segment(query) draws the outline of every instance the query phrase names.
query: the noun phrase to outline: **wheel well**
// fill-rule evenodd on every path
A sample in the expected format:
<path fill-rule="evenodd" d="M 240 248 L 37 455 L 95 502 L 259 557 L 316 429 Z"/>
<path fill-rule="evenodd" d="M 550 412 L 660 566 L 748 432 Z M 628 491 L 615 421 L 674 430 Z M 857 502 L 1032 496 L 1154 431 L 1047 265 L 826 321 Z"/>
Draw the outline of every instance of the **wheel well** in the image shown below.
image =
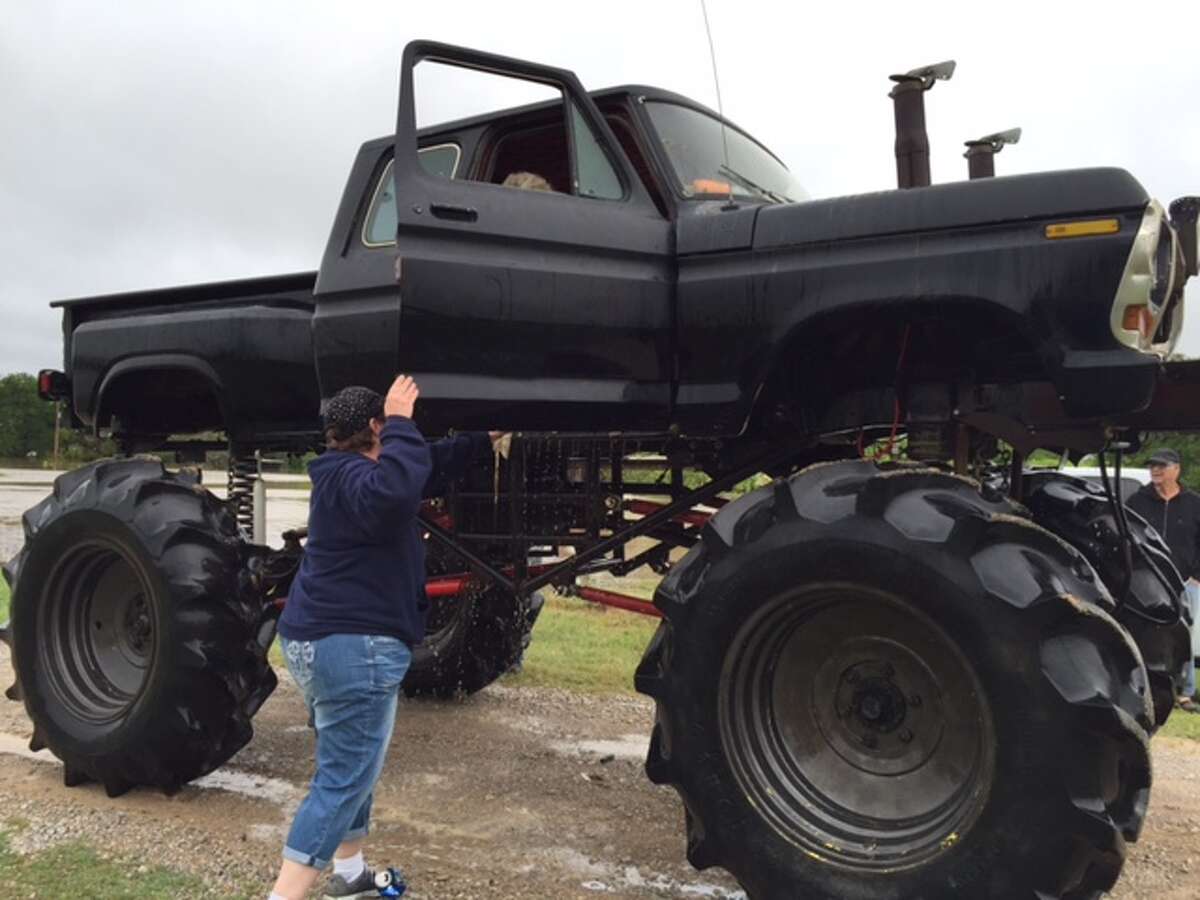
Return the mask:
<path fill-rule="evenodd" d="M 773 355 L 751 418 L 751 429 L 782 421 L 814 431 L 826 427 L 852 427 L 888 422 L 893 414 L 891 398 L 895 386 L 915 383 L 947 385 L 1009 383 L 1045 379 L 1045 367 L 1019 316 L 975 306 L 933 304 L 892 308 L 881 306 L 827 316 L 794 329 Z M 836 406 L 838 419 L 847 417 L 843 411 L 856 405 L 838 402 L 854 395 L 866 398 L 887 393 L 886 403 L 866 402 L 852 421 L 825 421 Z M 883 410 L 886 418 L 881 421 L 873 411 Z"/>
<path fill-rule="evenodd" d="M 127 434 L 158 434 L 187 433 L 224 428 L 226 421 L 223 394 L 213 376 L 194 368 L 178 365 L 146 365 L 109 373 L 101 386 L 96 419 L 97 427 L 108 426 Z"/>

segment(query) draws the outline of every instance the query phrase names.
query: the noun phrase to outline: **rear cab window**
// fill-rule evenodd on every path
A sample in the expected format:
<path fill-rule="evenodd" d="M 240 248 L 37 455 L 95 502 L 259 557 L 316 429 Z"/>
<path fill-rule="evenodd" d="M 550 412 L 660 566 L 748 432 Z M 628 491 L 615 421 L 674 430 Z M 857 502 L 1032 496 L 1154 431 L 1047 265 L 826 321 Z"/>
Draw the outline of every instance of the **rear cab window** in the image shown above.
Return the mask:
<path fill-rule="evenodd" d="M 392 161 L 389 160 L 377 182 L 363 227 L 362 242 L 369 247 L 391 246 L 395 243 L 397 221 Z M 455 178 L 461 157 L 461 148 L 456 143 L 443 143 L 419 149 L 418 154 L 422 167 L 430 174 L 451 179 Z"/>

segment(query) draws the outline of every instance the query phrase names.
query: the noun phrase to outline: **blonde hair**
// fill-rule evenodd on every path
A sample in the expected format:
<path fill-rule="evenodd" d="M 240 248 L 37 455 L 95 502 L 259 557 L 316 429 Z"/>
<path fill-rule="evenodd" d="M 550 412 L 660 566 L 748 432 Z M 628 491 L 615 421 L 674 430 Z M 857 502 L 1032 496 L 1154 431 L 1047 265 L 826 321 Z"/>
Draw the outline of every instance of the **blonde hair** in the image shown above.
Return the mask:
<path fill-rule="evenodd" d="M 544 177 L 527 171 L 512 172 L 502 181 L 502 186 L 531 190 L 553 192 L 551 185 Z"/>

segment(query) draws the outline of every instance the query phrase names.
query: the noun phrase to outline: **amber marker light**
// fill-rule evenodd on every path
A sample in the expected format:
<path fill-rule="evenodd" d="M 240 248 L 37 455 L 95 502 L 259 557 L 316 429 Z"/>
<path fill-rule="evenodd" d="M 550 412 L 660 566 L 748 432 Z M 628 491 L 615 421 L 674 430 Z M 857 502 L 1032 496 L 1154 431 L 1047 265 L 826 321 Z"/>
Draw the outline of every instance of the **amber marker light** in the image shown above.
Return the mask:
<path fill-rule="evenodd" d="M 1111 234 L 1119 232 L 1121 223 L 1115 218 L 1101 219 L 1049 224 L 1045 228 L 1045 238 L 1054 239 Z"/>
<path fill-rule="evenodd" d="M 1121 328 L 1127 331 L 1145 331 L 1144 325 L 1147 311 L 1145 304 L 1135 306 L 1127 306 L 1121 319 Z"/>

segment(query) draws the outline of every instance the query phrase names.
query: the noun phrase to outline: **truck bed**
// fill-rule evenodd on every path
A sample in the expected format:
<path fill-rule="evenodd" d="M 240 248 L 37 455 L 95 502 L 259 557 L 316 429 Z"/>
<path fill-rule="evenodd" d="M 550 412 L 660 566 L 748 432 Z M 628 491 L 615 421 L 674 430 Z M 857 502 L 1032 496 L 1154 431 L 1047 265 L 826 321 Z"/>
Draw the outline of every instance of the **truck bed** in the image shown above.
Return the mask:
<path fill-rule="evenodd" d="M 65 367 L 72 386 L 72 407 L 77 420 L 97 431 L 108 428 L 146 432 L 150 422 L 157 433 L 185 434 L 221 428 L 223 423 L 241 423 L 232 438 L 246 440 L 290 433 L 318 431 L 319 398 L 310 333 L 316 272 L 292 274 L 62 300 L 52 304 L 64 310 Z"/>

